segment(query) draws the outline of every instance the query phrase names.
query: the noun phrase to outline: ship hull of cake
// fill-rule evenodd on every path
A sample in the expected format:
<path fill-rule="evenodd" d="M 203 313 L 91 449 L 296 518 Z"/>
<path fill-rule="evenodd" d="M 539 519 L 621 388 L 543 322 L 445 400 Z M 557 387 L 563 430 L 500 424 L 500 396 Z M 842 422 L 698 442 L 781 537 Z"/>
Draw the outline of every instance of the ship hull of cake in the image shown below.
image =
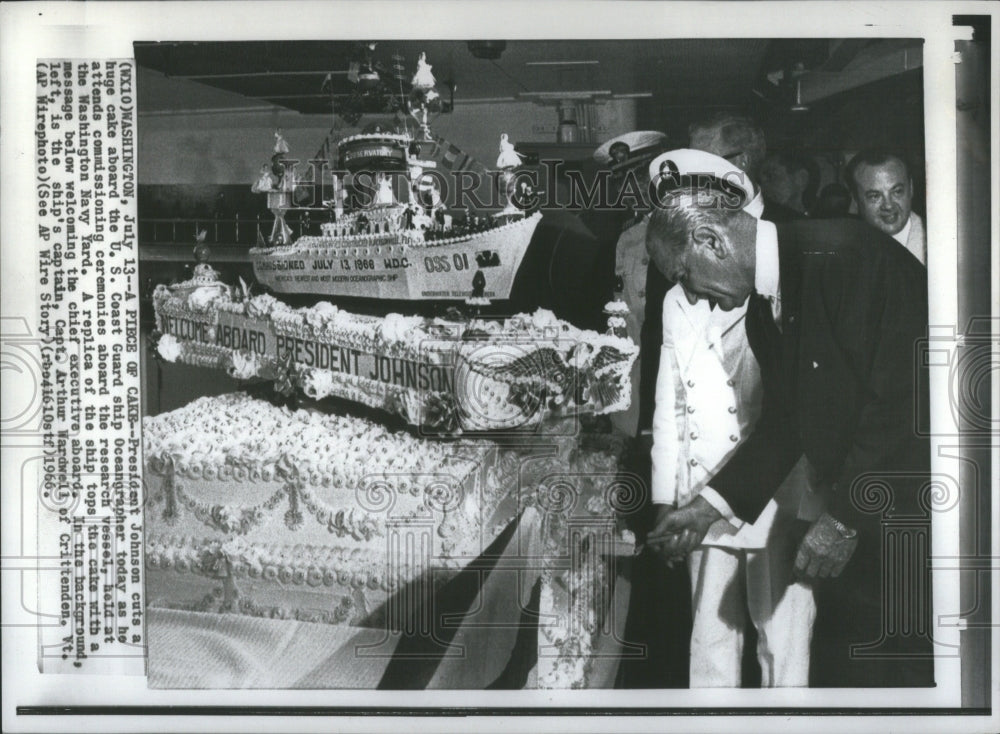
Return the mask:
<path fill-rule="evenodd" d="M 474 295 L 500 301 L 509 298 L 514 279 L 540 218 L 537 213 L 485 232 L 423 244 L 402 243 L 398 237 L 391 234 L 336 238 L 302 238 L 292 246 L 276 248 L 255 248 L 251 253 L 255 274 L 259 281 L 278 293 L 287 293 L 400 300 L 463 300 Z M 478 272 L 483 274 L 486 283 L 480 292 L 474 292 L 473 279 Z"/>

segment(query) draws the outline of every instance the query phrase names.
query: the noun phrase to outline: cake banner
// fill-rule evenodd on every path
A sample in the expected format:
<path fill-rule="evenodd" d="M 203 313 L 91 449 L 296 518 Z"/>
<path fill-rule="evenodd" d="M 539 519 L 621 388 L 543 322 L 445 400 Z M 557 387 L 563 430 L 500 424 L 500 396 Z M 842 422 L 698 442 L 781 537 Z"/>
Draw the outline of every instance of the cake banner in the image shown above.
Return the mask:
<path fill-rule="evenodd" d="M 399 414 L 410 423 L 443 432 L 526 428 L 554 415 L 613 412 L 627 408 L 630 398 L 629 372 L 639 350 L 629 339 L 577 329 L 545 311 L 512 317 L 503 322 L 479 320 L 460 322 L 390 314 L 384 318 L 352 314 L 327 303 L 296 310 L 267 295 L 234 301 L 227 289 L 171 289 L 161 285 L 153 295 L 159 336 L 157 350 L 164 359 L 225 370 L 236 379 L 266 378 L 299 389 L 312 399 L 338 397 Z"/>

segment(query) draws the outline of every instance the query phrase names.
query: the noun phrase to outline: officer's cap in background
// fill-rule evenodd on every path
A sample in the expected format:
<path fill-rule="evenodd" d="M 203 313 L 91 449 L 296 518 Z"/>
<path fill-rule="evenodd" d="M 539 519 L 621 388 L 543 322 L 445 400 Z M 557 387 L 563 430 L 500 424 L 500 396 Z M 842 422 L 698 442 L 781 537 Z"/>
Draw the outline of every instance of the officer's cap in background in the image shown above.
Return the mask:
<path fill-rule="evenodd" d="M 645 162 L 651 157 L 662 151 L 666 145 L 667 137 L 664 133 L 656 131 L 633 131 L 610 139 L 597 148 L 593 155 L 594 160 L 603 166 L 609 166 L 614 170 L 621 168 L 630 168 Z"/>

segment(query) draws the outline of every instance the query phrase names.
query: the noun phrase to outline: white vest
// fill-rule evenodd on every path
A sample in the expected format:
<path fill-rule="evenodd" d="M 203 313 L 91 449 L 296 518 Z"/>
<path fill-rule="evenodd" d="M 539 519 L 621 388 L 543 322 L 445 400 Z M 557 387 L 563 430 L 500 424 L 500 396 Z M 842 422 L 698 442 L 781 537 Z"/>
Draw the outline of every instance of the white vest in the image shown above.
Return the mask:
<path fill-rule="evenodd" d="M 663 305 L 663 344 L 656 388 L 656 406 L 653 420 L 652 483 L 653 501 L 682 507 L 700 493 L 753 429 L 761 410 L 762 390 L 759 367 L 747 341 L 745 329 L 746 303 L 733 311 L 712 310 L 706 300 L 689 305 L 682 289 L 677 285 L 668 292 Z M 800 463 L 754 524 L 746 524 L 738 531 L 724 519 L 711 526 L 704 544 L 740 548 L 760 548 L 765 543 L 779 503 L 801 517 L 808 504 L 808 515 L 815 513 L 812 503 L 804 503 L 800 492 L 806 488 L 804 462 Z"/>
<path fill-rule="evenodd" d="M 654 501 L 685 505 L 705 486 L 749 432 L 759 415 L 761 396 L 759 368 L 746 341 L 744 323 L 746 304 L 729 312 L 710 308 L 706 300 L 690 305 L 681 288 L 677 285 L 668 292 L 663 304 L 663 343 L 657 384 L 654 420 Z"/>

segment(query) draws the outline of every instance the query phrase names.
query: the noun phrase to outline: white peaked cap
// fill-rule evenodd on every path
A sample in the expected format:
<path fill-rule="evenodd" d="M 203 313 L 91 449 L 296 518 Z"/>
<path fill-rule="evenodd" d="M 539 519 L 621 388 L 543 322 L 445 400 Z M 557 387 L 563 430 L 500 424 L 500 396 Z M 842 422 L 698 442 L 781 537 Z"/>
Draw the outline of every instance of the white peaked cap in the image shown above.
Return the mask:
<path fill-rule="evenodd" d="M 759 218 L 759 206 L 748 207 L 754 201 L 755 191 L 747 173 L 724 158 L 704 151 L 691 149 L 679 149 L 663 153 L 652 160 L 649 166 L 650 179 L 654 185 L 659 185 L 661 181 L 672 180 L 672 188 L 698 188 L 721 189 L 740 197 L 743 209 Z"/>

